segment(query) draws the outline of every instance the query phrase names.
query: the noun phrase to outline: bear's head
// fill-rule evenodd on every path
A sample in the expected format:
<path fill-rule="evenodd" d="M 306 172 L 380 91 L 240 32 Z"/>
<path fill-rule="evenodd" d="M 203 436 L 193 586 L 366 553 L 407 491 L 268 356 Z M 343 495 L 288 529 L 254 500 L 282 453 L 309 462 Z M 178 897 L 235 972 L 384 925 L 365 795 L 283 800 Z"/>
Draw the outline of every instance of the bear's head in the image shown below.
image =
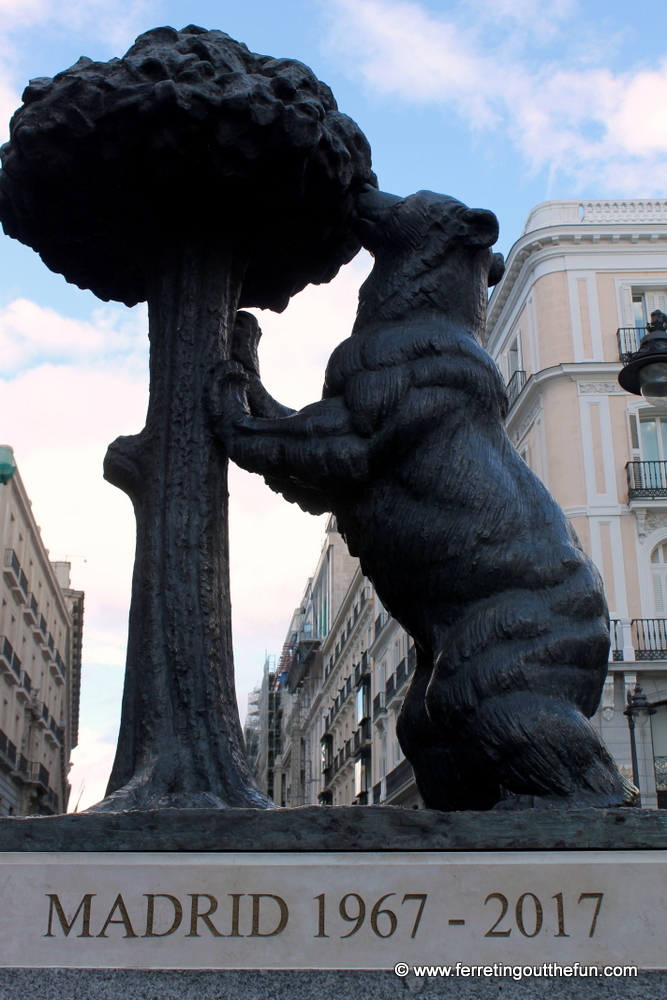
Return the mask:
<path fill-rule="evenodd" d="M 357 237 L 376 259 L 375 268 L 361 289 L 359 320 L 363 322 L 404 318 L 407 312 L 445 313 L 456 319 L 466 319 L 477 327 L 486 307 L 486 289 L 499 281 L 504 271 L 503 257 L 490 249 L 498 238 L 498 221 L 493 213 L 483 209 L 472 209 L 453 198 L 428 191 L 421 191 L 403 199 L 368 187 L 358 198 L 353 226 Z"/>

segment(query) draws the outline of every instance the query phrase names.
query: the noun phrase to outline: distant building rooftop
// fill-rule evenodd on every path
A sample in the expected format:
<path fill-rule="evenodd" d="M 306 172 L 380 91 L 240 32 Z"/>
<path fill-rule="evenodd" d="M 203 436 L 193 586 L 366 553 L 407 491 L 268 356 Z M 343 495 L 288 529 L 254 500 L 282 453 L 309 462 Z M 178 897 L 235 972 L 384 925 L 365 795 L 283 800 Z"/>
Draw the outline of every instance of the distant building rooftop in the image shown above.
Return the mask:
<path fill-rule="evenodd" d="M 667 222 L 667 200 L 645 199 L 619 199 L 594 201 L 564 200 L 542 202 L 534 207 L 529 214 L 522 235 L 541 229 L 556 226 L 578 224 L 586 225 Z"/>

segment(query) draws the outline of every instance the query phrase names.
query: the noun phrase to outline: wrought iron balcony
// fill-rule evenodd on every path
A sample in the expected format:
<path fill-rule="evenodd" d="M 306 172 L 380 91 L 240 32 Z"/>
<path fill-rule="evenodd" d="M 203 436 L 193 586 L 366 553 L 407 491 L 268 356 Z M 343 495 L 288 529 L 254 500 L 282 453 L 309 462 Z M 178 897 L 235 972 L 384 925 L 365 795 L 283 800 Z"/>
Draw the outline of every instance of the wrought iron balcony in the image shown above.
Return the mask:
<path fill-rule="evenodd" d="M 360 663 L 356 664 L 354 668 L 354 682 L 357 687 L 370 672 L 368 653 L 364 652 L 362 655 Z"/>
<path fill-rule="evenodd" d="M 644 499 L 667 499 L 667 461 L 633 461 L 627 463 L 626 468 L 628 487 L 629 500 Z"/>
<path fill-rule="evenodd" d="M 60 812 L 59 805 L 59 798 L 56 792 L 52 788 L 48 788 L 47 792 L 41 803 L 42 807 L 46 807 L 51 810 L 54 815 Z"/>
<path fill-rule="evenodd" d="M 617 336 L 619 352 L 619 359 L 623 364 L 627 364 L 632 358 L 633 354 L 638 350 L 640 342 L 647 332 L 645 328 L 626 327 L 617 329 Z"/>
<path fill-rule="evenodd" d="M 24 618 L 27 624 L 33 627 L 37 625 L 39 615 L 37 602 L 34 594 L 30 593 L 29 592 L 26 606 L 23 612 Z"/>
<path fill-rule="evenodd" d="M 622 622 L 619 620 L 610 620 L 610 633 L 612 660 L 618 662 L 622 662 L 624 658 L 623 653 L 623 637 Z"/>
<path fill-rule="evenodd" d="M 16 767 L 17 754 L 17 748 L 1 729 L 0 731 L 0 764 L 4 763 L 13 769 Z"/>
<path fill-rule="evenodd" d="M 31 699 L 32 684 L 30 675 L 24 670 L 21 673 L 21 678 L 16 690 L 16 696 L 19 701 L 27 704 Z"/>
<path fill-rule="evenodd" d="M 511 408 L 521 393 L 526 383 L 526 372 L 523 370 L 516 370 L 506 385 L 509 401 L 509 407 Z"/>
<path fill-rule="evenodd" d="M 63 730 L 58 724 L 55 719 L 51 716 L 49 723 L 49 729 L 60 745 L 63 741 Z"/>
<path fill-rule="evenodd" d="M 59 686 L 64 683 L 66 671 L 65 669 L 65 665 L 56 647 L 53 653 L 53 658 L 50 664 L 50 671 Z"/>
<path fill-rule="evenodd" d="M 7 680 L 12 684 L 18 683 L 21 678 L 21 661 L 17 655 L 8 639 L 4 636 L 0 636 L 0 668 L 5 671 Z"/>
<path fill-rule="evenodd" d="M 396 691 L 399 692 L 407 680 L 406 658 L 403 658 L 399 663 L 396 669 L 395 673 Z"/>
<path fill-rule="evenodd" d="M 389 617 L 385 611 L 383 611 L 377 616 L 375 623 L 375 639 L 377 639 L 387 623 Z"/>
<path fill-rule="evenodd" d="M 382 715 L 386 713 L 385 698 L 385 692 L 379 692 L 375 697 L 373 701 L 373 721 L 377 720 Z"/>
<path fill-rule="evenodd" d="M 48 791 L 49 785 L 49 771 L 41 763 L 29 761 L 23 754 L 18 754 L 16 763 L 15 772 L 18 777 L 26 783 L 41 786 L 46 791 Z"/>
<path fill-rule="evenodd" d="M 635 656 L 637 661 L 644 661 L 667 660 L 667 619 L 635 619 L 630 623 L 634 633 L 634 640 Z"/>
<path fill-rule="evenodd" d="M 411 764 L 406 758 L 393 769 L 386 777 L 386 795 L 388 799 L 413 781 L 413 772 Z"/>
<path fill-rule="evenodd" d="M 16 601 L 23 604 L 27 603 L 29 590 L 27 577 L 21 567 L 16 553 L 11 549 L 5 549 L 3 574 L 6 582 L 10 588 Z"/>

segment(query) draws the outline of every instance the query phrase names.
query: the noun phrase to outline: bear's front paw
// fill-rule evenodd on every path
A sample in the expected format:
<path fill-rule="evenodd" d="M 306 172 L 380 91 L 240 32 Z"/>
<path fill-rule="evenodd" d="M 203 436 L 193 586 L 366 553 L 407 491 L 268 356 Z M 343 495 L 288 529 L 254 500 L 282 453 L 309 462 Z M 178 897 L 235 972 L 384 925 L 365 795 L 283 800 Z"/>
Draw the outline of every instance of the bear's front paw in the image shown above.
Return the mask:
<path fill-rule="evenodd" d="M 219 363 L 216 367 L 210 380 L 207 396 L 207 403 L 209 412 L 212 418 L 217 421 L 226 417 L 237 415 L 240 409 L 241 413 L 248 413 L 246 395 L 249 379 L 241 363 L 231 360 L 227 360 Z"/>
<path fill-rule="evenodd" d="M 232 339 L 231 357 L 242 365 L 246 371 L 259 377 L 258 346 L 262 333 L 256 318 L 251 314 L 240 310 L 236 316 Z"/>

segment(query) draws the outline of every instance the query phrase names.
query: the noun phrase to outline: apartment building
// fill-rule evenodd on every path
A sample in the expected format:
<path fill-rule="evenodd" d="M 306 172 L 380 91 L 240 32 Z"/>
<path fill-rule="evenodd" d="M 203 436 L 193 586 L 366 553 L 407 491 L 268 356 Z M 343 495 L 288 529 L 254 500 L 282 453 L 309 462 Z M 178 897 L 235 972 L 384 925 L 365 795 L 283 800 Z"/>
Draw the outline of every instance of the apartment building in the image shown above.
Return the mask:
<path fill-rule="evenodd" d="M 599 708 L 593 721 L 625 774 L 639 781 L 643 806 L 667 808 L 667 414 L 622 390 L 616 379 L 622 366 L 637 348 L 653 309 L 667 310 L 667 201 L 571 201 L 544 202 L 531 211 L 523 232 L 508 255 L 505 275 L 490 297 L 484 345 L 496 361 L 507 384 L 510 405 L 506 429 L 517 450 L 557 499 L 602 574 L 611 615 L 612 643 L 608 674 Z M 349 559 L 332 517 L 318 566 L 293 619 L 274 684 L 284 704 L 280 766 L 299 757 L 298 768 L 287 768 L 280 803 L 392 803 L 420 806 L 409 763 L 403 757 L 395 735 L 396 717 L 415 663 L 412 641 L 385 610 L 355 561 Z M 636 715 L 634 767 L 626 706 L 638 683 L 650 701 L 652 714 Z M 320 615 L 324 578 L 336 581 L 336 595 Z"/>
<path fill-rule="evenodd" d="M 77 743 L 84 594 L 70 588 L 69 563 L 51 563 L 32 512 L 31 504 L 15 464 L 11 448 L 0 445 L 0 548 L 3 554 L 3 570 L 0 585 L 0 815 L 52 814 L 66 811 L 70 788 L 68 778 L 70 752 Z"/>
<path fill-rule="evenodd" d="M 412 641 L 382 606 L 372 585 L 362 574 L 357 559 L 350 556 L 333 517 L 328 518 L 322 550 L 313 576 L 309 579 L 300 606 L 295 610 L 278 664 L 266 664 L 262 686 L 251 701 L 259 703 L 259 745 L 267 750 L 258 754 L 255 773 L 260 785 L 282 807 L 310 804 L 337 805 L 390 803 L 411 806 L 420 804 L 411 769 L 396 739 L 395 721 L 416 659 Z M 246 727 L 248 741 L 254 744 L 253 723 L 250 712 Z"/>

